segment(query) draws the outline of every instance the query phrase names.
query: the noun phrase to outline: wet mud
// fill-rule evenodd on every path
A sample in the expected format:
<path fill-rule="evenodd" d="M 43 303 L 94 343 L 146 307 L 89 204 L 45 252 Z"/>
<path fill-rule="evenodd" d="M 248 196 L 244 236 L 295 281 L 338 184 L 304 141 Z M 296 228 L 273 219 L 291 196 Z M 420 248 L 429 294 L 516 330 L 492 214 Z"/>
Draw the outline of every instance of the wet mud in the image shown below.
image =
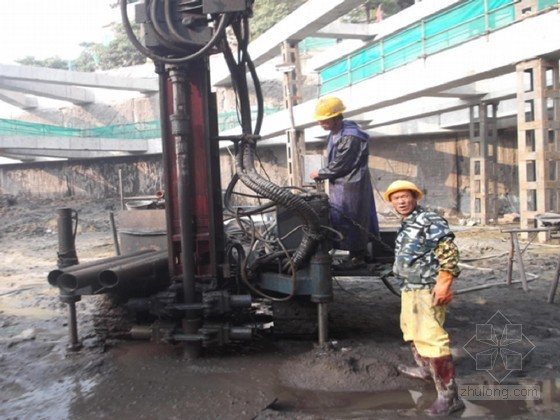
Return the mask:
<path fill-rule="evenodd" d="M 395 367 L 400 363 L 412 363 L 412 356 L 399 331 L 399 301 L 378 278 L 335 278 L 335 300 L 329 307 L 329 343 L 320 347 L 314 341 L 276 339 L 268 333 L 249 343 L 205 352 L 201 358 L 186 360 L 181 347 L 120 339 L 117 328 L 109 331 L 118 318 L 102 296 L 85 296 L 77 305 L 81 351 L 68 352 L 67 307 L 58 299 L 58 291 L 47 284 L 46 275 L 56 264 L 55 208 L 65 205 L 80 208 L 83 222 L 76 243 L 81 262 L 114 255 L 108 215 L 112 203 L 17 203 L 0 211 L 5 230 L 0 234 L 3 269 L 0 282 L 0 418 L 39 419 L 358 419 L 423 417 L 423 410 L 436 398 L 432 383 L 401 377 Z M 528 293 L 517 283 L 467 291 L 493 283 L 505 283 L 509 238 L 497 228 L 486 229 L 455 227 L 464 264 L 453 290 L 460 291 L 448 309 L 447 328 L 450 334 L 460 390 L 496 385 L 539 387 L 539 399 L 517 399 L 509 398 L 477 399 L 474 393 L 465 400 L 466 409 L 455 418 L 558 418 L 560 414 L 560 296 L 550 305 L 546 301 L 560 255 L 559 244 L 541 245 L 533 242 L 526 247 L 524 259 L 530 281 Z M 490 324 L 500 339 L 516 331 L 518 339 L 485 343 L 476 333 Z M 499 364 L 506 349 L 520 356 L 518 365 Z M 490 351 L 496 362 L 489 370 L 475 356 Z M 515 264 L 513 280 L 520 279 Z"/>

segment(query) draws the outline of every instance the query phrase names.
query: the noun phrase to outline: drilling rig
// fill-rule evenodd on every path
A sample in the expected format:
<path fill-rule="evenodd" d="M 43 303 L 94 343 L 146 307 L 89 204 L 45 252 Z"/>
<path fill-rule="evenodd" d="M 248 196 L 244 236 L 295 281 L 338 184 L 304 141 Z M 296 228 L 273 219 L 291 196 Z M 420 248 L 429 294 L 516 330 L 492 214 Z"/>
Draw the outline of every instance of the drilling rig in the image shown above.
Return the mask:
<path fill-rule="evenodd" d="M 264 115 L 263 96 L 255 67 L 248 52 L 252 0 L 146 0 L 135 5 L 136 21 L 141 27 L 140 34 L 135 33 L 129 19 L 126 1 L 120 2 L 123 25 L 132 44 L 153 62 L 159 79 L 160 111 L 164 189 L 155 202 L 157 208 L 124 211 L 119 215 L 120 255 L 92 263 L 78 264 L 73 251 L 74 215 L 70 209 L 59 210 L 59 268 L 49 273 L 48 282 L 60 289 L 60 297 L 69 307 L 70 348 L 79 349 L 75 304 L 83 295 L 107 294 L 117 297 L 120 304 L 140 320 L 131 330 L 131 335 L 161 342 L 183 343 L 187 355 L 197 357 L 203 348 L 225 345 L 234 341 L 252 339 L 257 331 L 272 322 L 275 333 L 313 333 L 322 345 L 328 338 L 328 305 L 333 299 L 333 284 L 328 195 L 319 190 L 279 186 L 262 176 L 256 169 L 256 151 Z M 236 95 L 241 131 L 237 136 L 219 136 L 216 99 L 210 84 L 209 56 L 223 53 Z M 234 150 L 235 174 L 223 194 L 220 183 L 219 142 L 230 142 Z M 251 206 L 231 205 L 232 192 L 238 182 L 250 189 L 262 204 Z M 252 119 L 249 86 L 253 86 L 257 105 L 256 119 Z M 391 254 L 384 250 L 380 251 L 381 260 Z"/>

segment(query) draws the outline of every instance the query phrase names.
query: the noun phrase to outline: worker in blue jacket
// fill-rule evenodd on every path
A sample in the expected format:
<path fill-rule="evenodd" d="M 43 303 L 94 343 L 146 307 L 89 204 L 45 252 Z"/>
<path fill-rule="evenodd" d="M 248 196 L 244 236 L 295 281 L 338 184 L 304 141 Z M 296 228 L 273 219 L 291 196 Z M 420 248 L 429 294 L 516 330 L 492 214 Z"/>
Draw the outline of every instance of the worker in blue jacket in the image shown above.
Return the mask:
<path fill-rule="evenodd" d="M 319 123 L 323 129 L 329 132 L 328 138 L 327 151 L 328 162 L 327 166 L 310 173 L 310 177 L 315 180 L 329 180 L 330 217 L 334 228 L 342 234 L 342 238 L 334 244 L 335 249 L 348 250 L 350 254 L 349 268 L 356 268 L 366 264 L 368 238 L 370 233 L 377 235 L 379 231 L 377 215 L 368 165 L 369 145 L 369 135 L 361 129 L 356 122 L 344 119 L 343 112 L 346 108 L 339 98 L 331 97 L 325 97 L 320 99 L 316 105 L 314 117 Z"/>

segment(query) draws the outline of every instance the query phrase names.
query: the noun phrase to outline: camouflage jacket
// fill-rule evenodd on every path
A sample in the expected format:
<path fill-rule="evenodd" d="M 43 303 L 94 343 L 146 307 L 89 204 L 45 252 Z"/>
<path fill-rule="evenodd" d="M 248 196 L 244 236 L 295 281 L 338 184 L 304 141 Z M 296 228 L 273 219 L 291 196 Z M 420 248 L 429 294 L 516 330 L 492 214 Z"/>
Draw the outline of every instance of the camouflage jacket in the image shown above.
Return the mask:
<path fill-rule="evenodd" d="M 415 210 L 401 222 L 401 226 L 397 234 L 395 245 L 395 261 L 393 267 L 394 274 L 402 283 L 402 290 L 410 290 L 431 287 L 436 281 L 438 271 L 442 270 L 447 271 L 457 277 L 460 273 L 458 266 L 459 258 L 459 252 L 453 240 L 455 236 L 450 229 L 446 220 L 433 212 L 429 211 L 418 205 Z"/>

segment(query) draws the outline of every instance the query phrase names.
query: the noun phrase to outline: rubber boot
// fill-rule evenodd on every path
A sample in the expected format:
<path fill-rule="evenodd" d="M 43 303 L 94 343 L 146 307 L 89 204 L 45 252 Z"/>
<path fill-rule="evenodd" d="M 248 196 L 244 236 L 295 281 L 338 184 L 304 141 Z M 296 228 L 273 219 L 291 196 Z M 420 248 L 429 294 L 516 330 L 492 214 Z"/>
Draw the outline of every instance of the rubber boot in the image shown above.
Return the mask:
<path fill-rule="evenodd" d="M 429 366 L 435 385 L 437 393 L 437 398 L 430 408 L 426 410 L 426 414 L 433 416 L 440 416 L 447 415 L 465 408 L 464 404 L 458 397 L 458 392 L 455 380 L 455 372 L 452 355 L 435 358 L 428 358 Z"/>
<path fill-rule="evenodd" d="M 398 365 L 397 369 L 400 373 L 404 375 L 412 378 L 428 380 L 433 379 L 430 371 L 428 359 L 421 356 L 418 352 L 414 344 L 411 344 L 411 351 L 417 366 Z"/>
<path fill-rule="evenodd" d="M 367 249 L 362 249 L 364 250 L 354 251 L 350 251 L 349 255 L 350 257 L 351 264 L 353 268 L 357 268 L 366 266 L 366 263 Z"/>
<path fill-rule="evenodd" d="M 338 263 L 333 263 L 333 268 L 336 270 L 351 270 L 365 267 L 367 264 L 366 260 L 365 255 L 368 251 L 350 251 L 348 260 L 345 260 Z"/>

